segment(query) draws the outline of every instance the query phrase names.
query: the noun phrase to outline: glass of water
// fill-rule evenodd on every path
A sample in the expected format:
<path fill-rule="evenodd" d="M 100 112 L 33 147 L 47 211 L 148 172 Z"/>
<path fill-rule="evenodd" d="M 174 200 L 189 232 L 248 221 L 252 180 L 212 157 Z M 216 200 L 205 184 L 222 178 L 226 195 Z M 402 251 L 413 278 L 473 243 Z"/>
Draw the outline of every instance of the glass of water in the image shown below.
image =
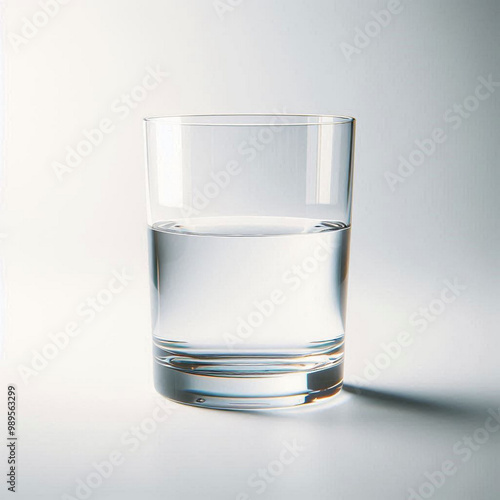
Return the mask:
<path fill-rule="evenodd" d="M 348 116 L 282 115 L 230 115 L 162 117 L 145 119 L 148 181 L 148 196 L 155 386 L 160 393 L 177 402 L 211 408 L 256 409 L 294 406 L 318 401 L 338 393 L 342 387 L 347 280 L 351 214 L 352 173 L 355 120 Z"/>

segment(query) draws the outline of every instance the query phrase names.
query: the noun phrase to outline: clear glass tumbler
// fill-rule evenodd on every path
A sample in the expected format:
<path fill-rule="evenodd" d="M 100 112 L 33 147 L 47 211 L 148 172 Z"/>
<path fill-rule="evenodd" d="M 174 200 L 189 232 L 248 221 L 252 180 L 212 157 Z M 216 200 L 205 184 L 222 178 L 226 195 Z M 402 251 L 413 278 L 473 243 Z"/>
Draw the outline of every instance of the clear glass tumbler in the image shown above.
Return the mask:
<path fill-rule="evenodd" d="M 145 120 L 147 160 L 150 250 L 155 385 L 158 392 L 177 402 L 213 408 L 252 409 L 286 407 L 310 403 L 336 394 L 342 387 L 346 296 L 350 230 L 353 154 L 355 120 L 351 117 L 300 115 L 216 115 L 149 118 Z"/>

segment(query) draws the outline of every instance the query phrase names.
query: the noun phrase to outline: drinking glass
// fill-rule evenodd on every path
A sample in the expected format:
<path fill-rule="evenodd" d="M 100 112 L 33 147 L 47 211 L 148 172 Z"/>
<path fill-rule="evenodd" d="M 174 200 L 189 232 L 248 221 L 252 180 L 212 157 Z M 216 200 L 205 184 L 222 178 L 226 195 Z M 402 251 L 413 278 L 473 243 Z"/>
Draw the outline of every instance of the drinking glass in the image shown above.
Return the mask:
<path fill-rule="evenodd" d="M 145 120 L 147 164 L 150 260 L 155 387 L 159 393 L 177 402 L 211 408 L 254 409 L 286 407 L 314 402 L 335 395 L 342 387 L 348 261 L 351 218 L 352 173 L 355 120 L 349 116 L 276 115 L 205 115 L 149 118 Z"/>

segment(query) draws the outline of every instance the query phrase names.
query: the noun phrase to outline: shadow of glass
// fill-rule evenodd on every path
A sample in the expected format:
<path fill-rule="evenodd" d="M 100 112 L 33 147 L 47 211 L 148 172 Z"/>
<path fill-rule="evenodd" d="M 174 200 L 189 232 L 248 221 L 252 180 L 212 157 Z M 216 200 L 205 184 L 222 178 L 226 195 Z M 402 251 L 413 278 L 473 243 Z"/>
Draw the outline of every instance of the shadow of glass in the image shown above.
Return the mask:
<path fill-rule="evenodd" d="M 347 420 L 354 422 L 365 423 L 371 419 L 374 422 L 389 422 L 404 416 L 407 421 L 414 421 L 421 425 L 426 425 L 435 422 L 449 422 L 450 424 L 475 423 L 481 424 L 488 415 L 488 409 L 499 410 L 500 402 L 463 399 L 459 401 L 450 397 L 418 395 L 382 389 L 360 387 L 350 384 L 345 384 L 342 391 L 333 398 L 310 405 L 280 410 L 249 411 L 244 413 L 259 418 L 271 418 L 294 419 L 316 423 L 338 423 Z"/>
<path fill-rule="evenodd" d="M 359 397 L 376 404 L 382 404 L 386 406 L 415 412 L 431 414 L 438 416 L 472 419 L 477 418 L 484 418 L 488 408 L 496 408 L 499 404 L 488 404 L 485 402 L 459 402 L 449 399 L 413 395 L 391 391 L 378 389 L 366 388 L 349 384 L 345 384 L 343 390 L 348 393 Z"/>

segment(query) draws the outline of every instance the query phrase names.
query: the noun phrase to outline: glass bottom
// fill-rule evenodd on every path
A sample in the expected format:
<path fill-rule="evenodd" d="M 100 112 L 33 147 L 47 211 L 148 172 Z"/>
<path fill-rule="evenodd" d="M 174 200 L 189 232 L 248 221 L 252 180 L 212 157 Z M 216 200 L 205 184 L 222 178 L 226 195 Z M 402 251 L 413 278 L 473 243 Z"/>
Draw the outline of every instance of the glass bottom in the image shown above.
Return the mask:
<path fill-rule="evenodd" d="M 242 358 L 238 358 L 238 367 L 233 369 L 227 359 L 210 359 L 211 374 L 193 372 L 193 370 L 180 368 L 182 364 L 177 356 L 176 366 L 155 360 L 154 365 L 155 388 L 161 394 L 178 403 L 214 409 L 247 410 L 287 408 L 317 402 L 333 396 L 341 390 L 343 379 L 343 358 L 319 369 L 292 371 L 274 373 L 277 363 L 276 358 L 268 369 L 261 362 L 258 374 L 255 370 L 246 372 L 241 369 L 245 362 Z M 255 358 L 248 358 L 248 367 L 255 363 Z M 187 365 L 192 365 L 192 360 Z"/>

